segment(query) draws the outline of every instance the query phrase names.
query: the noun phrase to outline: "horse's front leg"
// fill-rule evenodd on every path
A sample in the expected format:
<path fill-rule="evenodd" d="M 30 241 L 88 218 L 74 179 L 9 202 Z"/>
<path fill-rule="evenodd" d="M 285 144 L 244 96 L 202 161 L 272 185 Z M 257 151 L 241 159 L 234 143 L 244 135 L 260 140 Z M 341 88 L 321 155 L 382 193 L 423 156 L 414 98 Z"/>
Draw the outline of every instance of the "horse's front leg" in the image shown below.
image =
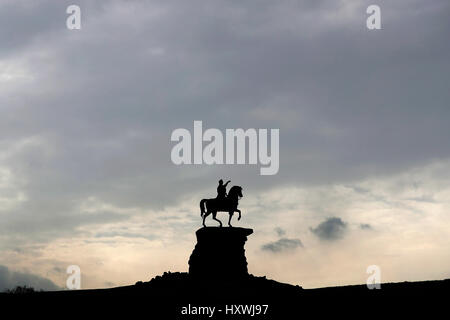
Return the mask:
<path fill-rule="evenodd" d="M 239 213 L 238 220 L 238 222 L 241 218 L 241 210 L 237 209 L 235 211 Z"/>
<path fill-rule="evenodd" d="M 228 223 L 229 227 L 232 227 L 231 222 L 232 217 L 234 213 L 235 212 L 231 211 L 229 213 L 229 219 Z"/>

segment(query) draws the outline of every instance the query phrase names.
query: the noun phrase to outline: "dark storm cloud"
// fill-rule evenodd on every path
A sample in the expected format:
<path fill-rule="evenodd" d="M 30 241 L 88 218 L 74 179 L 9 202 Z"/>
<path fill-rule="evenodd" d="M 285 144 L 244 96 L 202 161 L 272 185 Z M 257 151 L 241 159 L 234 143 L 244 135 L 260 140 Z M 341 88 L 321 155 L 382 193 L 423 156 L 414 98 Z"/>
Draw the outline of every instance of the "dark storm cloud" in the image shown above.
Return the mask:
<path fill-rule="evenodd" d="M 33 274 L 13 271 L 9 270 L 6 266 L 0 265 L 0 291 L 4 291 L 8 289 L 12 289 L 18 286 L 25 286 L 34 288 L 36 290 L 44 290 L 48 291 L 61 289 L 48 279 Z"/>
<path fill-rule="evenodd" d="M 262 250 L 276 253 L 281 252 L 293 250 L 299 247 L 303 247 L 303 245 L 300 239 L 299 239 L 280 238 L 279 240 L 265 244 L 261 247 Z"/>
<path fill-rule="evenodd" d="M 82 214 L 77 205 L 90 196 L 119 207 L 135 207 L 143 210 L 166 207 L 193 195 L 200 197 L 214 196 L 217 178 L 231 178 L 233 184 L 242 184 L 250 195 L 280 185 L 306 185 L 352 181 L 372 175 L 388 174 L 450 156 L 450 149 L 445 147 L 450 136 L 448 100 L 450 78 L 448 1 L 435 1 L 431 4 L 418 1 L 381 1 L 383 30 L 371 32 L 365 28 L 365 9 L 372 2 L 330 1 L 260 1 L 253 3 L 222 1 L 176 1 L 113 1 L 103 2 L 79 1 L 82 11 L 82 31 L 70 31 L 65 28 L 65 7 L 72 3 L 61 1 L 6 1 L 0 9 L 0 71 L 28 77 L 2 83 L 0 92 L 2 151 L 0 165 L 9 168 L 17 181 L 17 187 L 28 200 L 0 217 L 2 232 L 23 234 L 41 239 L 74 233 L 77 227 L 89 223 L 104 223 L 127 218 L 113 213 Z M 193 120 L 203 120 L 206 128 L 280 128 L 280 173 L 269 179 L 259 176 L 257 167 L 243 166 L 174 166 L 170 160 L 170 134 L 174 128 L 192 128 Z"/>
<path fill-rule="evenodd" d="M 347 229 L 347 225 L 341 218 L 335 217 L 330 217 L 316 227 L 314 228 L 310 228 L 311 232 L 315 234 L 315 235 L 322 240 L 335 240 L 339 239 L 343 237 Z"/>

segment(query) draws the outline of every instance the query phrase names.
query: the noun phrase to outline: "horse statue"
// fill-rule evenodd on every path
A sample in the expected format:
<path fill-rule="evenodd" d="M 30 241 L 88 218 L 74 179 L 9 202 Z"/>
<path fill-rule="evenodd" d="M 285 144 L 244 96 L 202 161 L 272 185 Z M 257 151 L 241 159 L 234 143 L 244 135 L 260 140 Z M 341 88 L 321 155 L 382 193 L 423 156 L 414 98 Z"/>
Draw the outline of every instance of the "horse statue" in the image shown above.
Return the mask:
<path fill-rule="evenodd" d="M 216 218 L 217 212 L 228 212 L 229 216 L 228 225 L 232 228 L 231 221 L 232 217 L 235 211 L 239 213 L 238 222 L 241 218 L 241 211 L 237 208 L 238 204 L 238 200 L 243 197 L 242 192 L 242 187 L 238 186 L 233 186 L 229 191 L 227 197 L 223 199 L 219 199 L 215 198 L 211 199 L 202 199 L 200 202 L 201 217 L 203 218 L 203 226 L 206 227 L 205 222 L 206 217 L 212 213 L 213 219 L 219 222 L 221 228 L 222 226 L 222 222 Z"/>

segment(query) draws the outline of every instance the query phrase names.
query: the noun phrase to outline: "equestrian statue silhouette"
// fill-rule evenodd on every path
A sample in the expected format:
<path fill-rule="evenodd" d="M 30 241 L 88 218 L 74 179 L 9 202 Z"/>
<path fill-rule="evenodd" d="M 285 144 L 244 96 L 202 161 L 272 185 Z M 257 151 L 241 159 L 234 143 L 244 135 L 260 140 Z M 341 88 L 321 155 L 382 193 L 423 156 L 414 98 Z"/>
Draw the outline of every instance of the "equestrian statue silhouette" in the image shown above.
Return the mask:
<path fill-rule="evenodd" d="M 238 204 L 238 200 L 243 197 L 242 192 L 242 187 L 236 186 L 231 187 L 227 195 L 226 191 L 226 187 L 230 180 L 223 185 L 223 180 L 219 180 L 219 185 L 217 189 L 218 194 L 216 198 L 208 199 L 202 199 L 200 202 L 201 217 L 203 218 L 203 226 L 206 227 L 205 222 L 206 217 L 212 213 L 213 219 L 219 222 L 221 228 L 222 226 L 222 222 L 216 218 L 217 212 L 228 212 L 229 216 L 228 225 L 232 228 L 231 221 L 232 217 L 235 211 L 239 213 L 238 222 L 241 218 L 241 211 L 237 208 Z"/>

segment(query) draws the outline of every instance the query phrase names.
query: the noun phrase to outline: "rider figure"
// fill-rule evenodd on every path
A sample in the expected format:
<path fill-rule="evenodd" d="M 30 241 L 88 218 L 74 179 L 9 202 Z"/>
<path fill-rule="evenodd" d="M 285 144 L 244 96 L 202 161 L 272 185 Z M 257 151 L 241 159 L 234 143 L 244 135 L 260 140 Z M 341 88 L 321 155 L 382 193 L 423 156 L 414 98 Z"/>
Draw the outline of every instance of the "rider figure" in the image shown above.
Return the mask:
<path fill-rule="evenodd" d="M 227 195 L 226 188 L 227 186 L 230 181 L 228 181 L 224 184 L 222 179 L 220 179 L 219 182 L 219 186 L 217 188 L 217 199 L 225 199 Z"/>

